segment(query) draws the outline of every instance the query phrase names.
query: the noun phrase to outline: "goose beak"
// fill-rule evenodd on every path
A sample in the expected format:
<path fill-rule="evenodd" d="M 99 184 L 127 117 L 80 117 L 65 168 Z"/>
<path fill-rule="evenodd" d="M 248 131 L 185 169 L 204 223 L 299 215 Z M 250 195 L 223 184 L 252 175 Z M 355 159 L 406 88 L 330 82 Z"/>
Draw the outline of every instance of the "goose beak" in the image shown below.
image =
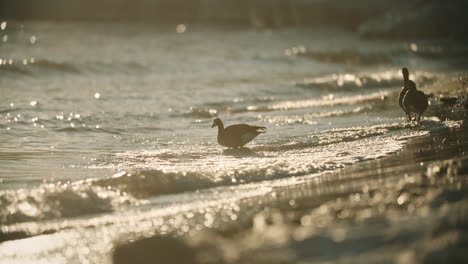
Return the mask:
<path fill-rule="evenodd" d="M 212 128 L 216 126 L 214 122 L 211 127 Z"/>

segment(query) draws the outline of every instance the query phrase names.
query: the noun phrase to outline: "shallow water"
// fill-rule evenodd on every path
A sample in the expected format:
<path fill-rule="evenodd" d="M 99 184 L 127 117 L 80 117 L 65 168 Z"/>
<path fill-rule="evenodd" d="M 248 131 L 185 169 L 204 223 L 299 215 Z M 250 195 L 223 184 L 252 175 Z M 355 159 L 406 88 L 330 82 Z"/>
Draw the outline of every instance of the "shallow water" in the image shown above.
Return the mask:
<path fill-rule="evenodd" d="M 0 241 L 25 238 L 0 244 L 0 250 L 8 263 L 31 260 L 59 262 L 87 261 L 102 263 L 110 260 L 114 246 L 129 237 L 136 239 L 162 233 L 186 233 L 193 230 L 226 228 L 233 225 L 241 227 L 258 209 L 242 202 L 269 203 L 259 198 L 266 194 L 271 195 L 273 188 L 288 187 L 364 161 L 382 158 L 401 151 L 410 139 L 449 128 L 459 128 L 463 122 L 441 120 L 435 116 L 424 117 L 421 126 L 404 123 L 402 112 L 396 105 L 396 95 L 402 83 L 400 71 L 402 65 L 409 67 L 412 78 L 420 87 L 456 73 L 460 69 L 458 57 L 455 64 L 445 58 L 421 56 L 414 50 L 445 52 L 461 47 L 447 43 L 362 40 L 352 33 L 342 31 L 296 28 L 260 31 L 251 29 L 188 25 L 186 31 L 177 34 L 174 26 L 131 24 L 16 23 L 8 21 L 6 28 L 0 34 L 8 39 L 1 43 L 0 88 L 0 209 Z M 268 127 L 268 131 L 248 144 L 246 149 L 224 149 L 216 143 L 216 130 L 209 127 L 216 116 L 226 124 L 247 123 Z"/>

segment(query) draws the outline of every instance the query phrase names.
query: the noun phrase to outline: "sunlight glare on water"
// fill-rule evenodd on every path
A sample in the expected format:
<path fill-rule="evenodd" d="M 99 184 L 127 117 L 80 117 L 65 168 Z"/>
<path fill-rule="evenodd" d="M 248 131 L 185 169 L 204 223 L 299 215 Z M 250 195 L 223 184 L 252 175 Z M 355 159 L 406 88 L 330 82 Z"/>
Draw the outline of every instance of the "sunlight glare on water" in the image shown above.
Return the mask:
<path fill-rule="evenodd" d="M 222 252 L 230 252 L 232 264 L 242 258 L 244 252 L 274 245 L 281 249 L 312 237 L 336 218 L 342 220 L 352 217 L 368 219 L 387 202 L 402 207 L 412 203 L 410 194 L 402 192 L 387 199 L 384 192 L 370 198 L 378 182 L 363 169 L 362 174 L 339 175 L 340 171 L 361 166 L 399 154 L 411 140 L 436 132 L 463 128 L 462 122 L 435 117 L 429 112 L 423 116 L 421 125 L 405 123 L 403 112 L 397 104 L 397 94 L 402 85 L 401 65 L 411 65 L 411 77 L 420 87 L 436 82 L 447 74 L 433 64 L 413 53 L 424 50 L 424 44 L 403 41 L 385 42 L 362 39 L 351 33 L 334 29 L 322 30 L 299 27 L 274 29 L 238 28 L 192 24 L 183 20 L 167 25 L 155 25 L 143 23 L 93 24 L 41 22 L 9 22 L 1 22 L 3 38 L 0 74 L 0 128 L 2 135 L 0 142 L 0 254 L 9 263 L 65 263 L 69 262 L 112 263 L 112 253 L 127 243 L 156 238 L 160 235 L 193 236 L 211 230 L 210 236 L 217 237 Z M 218 128 L 210 128 L 217 117 L 227 126 L 241 123 L 266 127 L 266 132 L 257 136 L 243 148 L 227 149 L 217 143 Z M 346 243 L 352 236 L 344 225 L 326 235 L 327 243 Z M 390 59 L 381 64 L 378 55 L 369 59 L 371 65 L 354 62 L 363 60 L 360 48 L 377 50 Z M 308 209 L 300 215 L 280 213 L 285 208 L 292 210 Z M 344 45 L 354 51 L 335 54 L 338 45 Z M 376 207 L 365 207 L 373 199 L 380 201 Z M 383 177 L 386 168 L 380 167 L 373 170 Z M 300 224 L 297 230 L 286 225 L 288 221 Z M 243 232 L 237 238 L 229 238 L 229 233 Z M 403 184 L 416 183 L 418 178 L 407 179 Z M 419 158 L 417 151 L 405 164 Z M 325 57 L 325 61 L 313 56 L 314 52 Z M 292 262 L 287 253 L 284 263 Z M 415 206 L 407 212 L 419 212 Z M 341 210 L 345 203 L 351 210 Z M 217 233 L 227 236 L 219 240 Z M 395 167 L 398 173 L 406 169 Z"/>

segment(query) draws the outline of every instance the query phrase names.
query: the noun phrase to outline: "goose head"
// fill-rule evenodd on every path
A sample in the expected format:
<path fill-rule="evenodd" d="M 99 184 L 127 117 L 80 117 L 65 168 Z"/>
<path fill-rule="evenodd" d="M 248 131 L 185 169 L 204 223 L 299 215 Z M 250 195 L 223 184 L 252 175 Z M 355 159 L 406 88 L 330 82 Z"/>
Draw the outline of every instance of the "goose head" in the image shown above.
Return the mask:
<path fill-rule="evenodd" d="M 211 127 L 212 128 L 217 126 L 219 127 L 223 127 L 223 124 L 220 118 L 216 118 L 216 120 L 215 118 Z"/>
<path fill-rule="evenodd" d="M 402 69 L 402 73 L 406 80 L 408 78 L 409 74 L 409 72 L 407 68 L 405 67 L 403 68 Z"/>

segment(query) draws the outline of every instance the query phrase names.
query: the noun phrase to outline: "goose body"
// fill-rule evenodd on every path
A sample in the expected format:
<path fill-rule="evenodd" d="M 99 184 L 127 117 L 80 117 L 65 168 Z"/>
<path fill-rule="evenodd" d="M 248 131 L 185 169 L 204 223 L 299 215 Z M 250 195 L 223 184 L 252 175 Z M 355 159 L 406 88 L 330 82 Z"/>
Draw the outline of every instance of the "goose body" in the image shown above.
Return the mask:
<path fill-rule="evenodd" d="M 410 121 L 411 119 L 411 113 L 415 113 L 417 116 L 417 121 L 419 122 L 421 115 L 427 110 L 428 106 L 428 101 L 426 96 L 423 91 L 418 91 L 414 82 L 410 81 L 409 81 L 407 87 L 408 85 L 408 90 L 404 96 L 402 102 L 403 106 L 405 110 L 408 114 Z"/>
<path fill-rule="evenodd" d="M 225 128 L 222 122 L 218 117 L 213 122 L 212 128 L 216 126 L 218 127 L 217 141 L 220 145 L 233 148 L 242 147 L 248 143 L 260 134 L 265 132 L 266 127 L 255 126 L 251 126 L 246 124 L 238 124 L 229 126 Z"/>

